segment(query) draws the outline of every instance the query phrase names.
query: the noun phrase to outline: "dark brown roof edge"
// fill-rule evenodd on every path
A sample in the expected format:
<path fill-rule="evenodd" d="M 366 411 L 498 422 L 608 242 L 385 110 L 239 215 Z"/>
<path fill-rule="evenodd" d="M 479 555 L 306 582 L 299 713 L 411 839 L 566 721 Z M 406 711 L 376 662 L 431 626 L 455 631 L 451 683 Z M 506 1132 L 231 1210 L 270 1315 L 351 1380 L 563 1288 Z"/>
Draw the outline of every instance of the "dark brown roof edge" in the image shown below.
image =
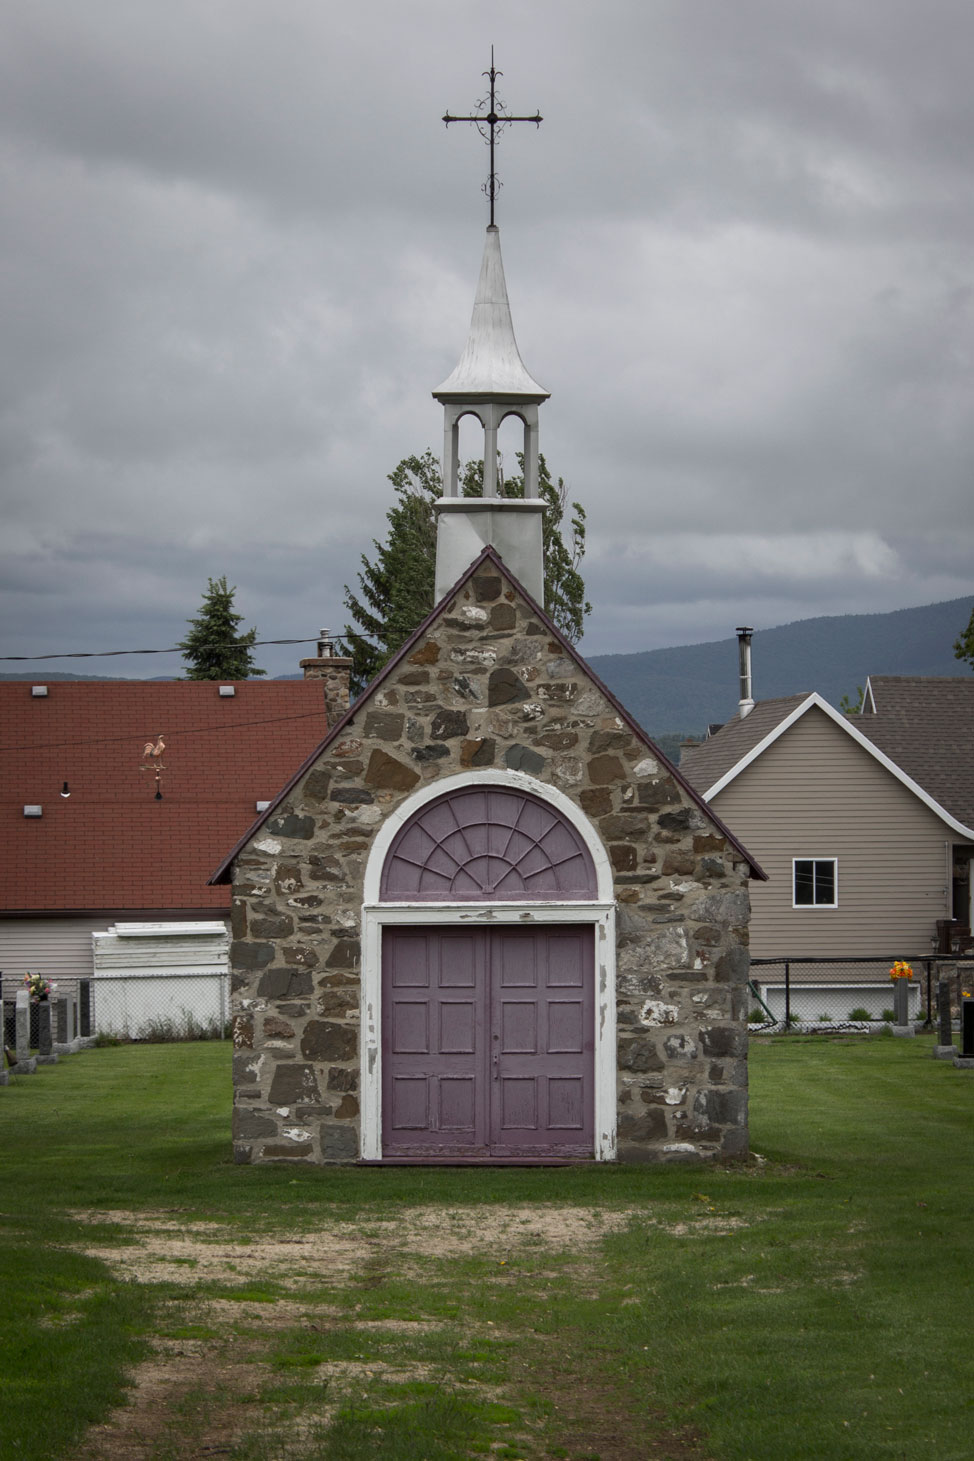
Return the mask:
<path fill-rule="evenodd" d="M 232 863 L 257 831 L 273 814 L 290 791 L 364 704 L 372 696 L 439 616 L 444 605 L 458 593 L 486 562 L 491 562 L 525 600 L 580 670 L 591 679 L 631 730 L 653 753 L 711 822 L 718 828 L 749 866 L 753 879 L 767 881 L 767 875 L 734 835 L 648 735 L 502 561 L 494 548 L 488 545 L 436 605 L 319 745 L 296 771 L 267 809 L 255 821 L 208 880 L 210 885 L 228 882 Z"/>

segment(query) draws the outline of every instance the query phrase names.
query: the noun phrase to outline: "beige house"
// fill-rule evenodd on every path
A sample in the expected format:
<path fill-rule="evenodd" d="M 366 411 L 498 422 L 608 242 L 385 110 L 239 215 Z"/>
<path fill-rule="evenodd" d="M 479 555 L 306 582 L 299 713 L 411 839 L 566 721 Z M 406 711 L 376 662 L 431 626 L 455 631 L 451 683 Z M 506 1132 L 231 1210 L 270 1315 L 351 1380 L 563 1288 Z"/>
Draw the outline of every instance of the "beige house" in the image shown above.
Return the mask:
<path fill-rule="evenodd" d="M 915 958 L 943 950 L 948 919 L 955 948 L 971 938 L 971 858 L 974 851 L 974 678 L 881 677 L 869 679 L 861 714 L 845 717 L 815 693 L 756 703 L 701 744 L 684 750 L 679 769 L 757 856 L 769 880 L 752 888 L 751 953 L 758 958 L 846 957 Z"/>

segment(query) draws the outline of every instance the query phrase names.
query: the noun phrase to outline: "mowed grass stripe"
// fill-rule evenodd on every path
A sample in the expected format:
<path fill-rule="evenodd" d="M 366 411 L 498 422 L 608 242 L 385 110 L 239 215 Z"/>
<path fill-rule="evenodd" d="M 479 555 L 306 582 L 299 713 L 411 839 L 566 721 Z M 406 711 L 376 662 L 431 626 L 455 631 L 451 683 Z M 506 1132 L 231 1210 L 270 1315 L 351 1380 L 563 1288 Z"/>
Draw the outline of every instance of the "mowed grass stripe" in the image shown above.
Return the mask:
<path fill-rule="evenodd" d="M 147 1334 L 200 1333 L 200 1344 L 230 1343 L 226 1310 L 238 1305 L 248 1353 L 266 1379 L 244 1403 L 244 1434 L 233 1441 L 241 1458 L 290 1454 L 311 1456 L 406 1455 L 404 1435 L 433 1455 L 476 1455 L 486 1445 L 525 1455 L 594 1454 L 600 1442 L 615 1455 L 732 1458 L 967 1457 L 973 1406 L 966 1350 L 974 1162 L 971 1077 L 930 1058 L 930 1040 L 794 1036 L 752 1043 L 752 1144 L 765 1162 L 727 1169 L 327 1169 L 234 1167 L 229 1159 L 229 1050 L 218 1042 L 89 1051 L 0 1090 L 4 1290 L 0 1321 L 0 1456 L 67 1457 L 90 1422 L 107 1413 Z M 339 1277 L 303 1271 L 301 1245 L 294 1246 L 296 1283 L 213 1282 L 186 1260 L 169 1283 L 124 1283 L 77 1249 L 132 1240 L 128 1225 L 79 1223 L 75 1214 L 119 1212 L 215 1225 L 238 1250 L 340 1221 L 342 1232 L 379 1232 L 367 1261 Z M 388 1238 L 398 1215 L 418 1208 L 477 1222 L 521 1206 L 614 1213 L 624 1220 L 585 1246 L 520 1243 L 508 1225 L 503 1252 L 481 1243 L 466 1255 L 411 1253 Z M 291 1301 L 305 1306 L 296 1323 L 271 1318 Z M 212 1300 L 224 1304 L 217 1321 L 192 1311 Z M 208 1399 L 194 1398 L 202 1435 Z M 378 1338 L 361 1326 L 390 1323 Z"/>

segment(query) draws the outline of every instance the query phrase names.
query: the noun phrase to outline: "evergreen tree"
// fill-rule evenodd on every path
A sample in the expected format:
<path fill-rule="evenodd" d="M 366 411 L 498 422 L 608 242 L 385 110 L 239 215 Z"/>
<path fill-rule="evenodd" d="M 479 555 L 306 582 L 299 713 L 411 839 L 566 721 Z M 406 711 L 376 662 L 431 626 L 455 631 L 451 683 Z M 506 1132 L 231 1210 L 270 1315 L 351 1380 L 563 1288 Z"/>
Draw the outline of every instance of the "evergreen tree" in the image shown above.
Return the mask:
<path fill-rule="evenodd" d="M 243 616 L 234 611 L 235 586 L 228 586 L 225 575 L 216 580 L 210 579 L 198 615 L 187 621 L 191 627 L 190 632 L 177 647 L 182 651 L 187 670 L 186 678 L 193 680 L 240 680 L 263 676 L 265 671 L 255 666 L 252 653 L 257 634 L 256 627 L 241 635 L 237 630 Z"/>
<path fill-rule="evenodd" d="M 953 646 L 955 658 L 966 662 L 974 670 L 974 609 L 972 609 L 971 617 L 966 628 L 955 642 Z"/>
<path fill-rule="evenodd" d="M 384 543 L 373 539 L 374 561 L 363 554 L 358 595 L 346 584 L 344 602 L 355 623 L 345 625 L 346 651 L 353 659 L 351 678 L 353 695 L 361 692 L 434 607 L 436 528 L 434 504 L 442 494 L 441 468 L 429 449 L 420 457 L 405 457 L 389 476 L 397 497 L 387 514 L 389 532 Z M 585 548 L 585 512 L 579 502 L 571 502 L 572 515 L 567 539 L 561 528 L 568 503 L 564 479 L 553 482 L 543 456 L 539 457 L 539 493 L 547 508 L 543 520 L 545 609 L 572 644 L 580 640 L 585 616 L 590 612 L 579 567 Z M 481 496 L 483 488 L 483 461 L 466 463 L 460 475 L 463 496 Z M 498 496 L 514 498 L 524 497 L 523 456 L 516 454 L 520 473 L 498 482 Z"/>

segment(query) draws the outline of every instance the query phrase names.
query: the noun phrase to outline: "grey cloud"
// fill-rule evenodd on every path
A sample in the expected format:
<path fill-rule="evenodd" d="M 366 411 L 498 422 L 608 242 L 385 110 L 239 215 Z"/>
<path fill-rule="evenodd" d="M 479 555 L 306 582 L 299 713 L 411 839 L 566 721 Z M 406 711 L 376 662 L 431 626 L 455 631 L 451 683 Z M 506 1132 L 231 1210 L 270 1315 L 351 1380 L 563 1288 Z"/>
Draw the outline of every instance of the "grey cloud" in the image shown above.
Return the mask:
<path fill-rule="evenodd" d="M 379 0 L 347 12 L 301 0 L 219 6 L 40 0 L 8 11 L 0 70 L 0 302 L 6 325 L 0 364 L 0 474 L 5 530 L 0 576 L 7 653 L 176 641 L 209 576 L 227 572 L 246 616 L 268 638 L 343 624 L 342 588 L 385 525 L 389 472 L 402 456 L 439 444 L 440 418 L 428 392 L 454 365 L 465 335 L 482 242 L 486 150 L 472 128 L 442 128 L 441 112 L 473 107 L 493 40 L 509 105 L 545 114 L 543 127 L 509 129 L 499 151 L 505 259 L 521 353 L 554 394 L 542 414 L 542 449 L 588 508 L 592 653 L 719 637 L 750 600 L 782 622 L 818 612 L 866 611 L 960 595 L 971 582 L 972 191 L 968 165 L 974 106 L 968 79 L 974 12 L 953 0 L 850 6 L 846 0 L 712 0 L 658 7 L 631 0 L 499 0 L 486 20 L 476 8 Z M 116 673 L 162 673 L 152 661 L 109 661 Z M 285 650 L 265 653 L 267 668 L 285 673 L 297 659 Z M 755 539 L 750 554 L 723 551 L 744 533 Z"/>

